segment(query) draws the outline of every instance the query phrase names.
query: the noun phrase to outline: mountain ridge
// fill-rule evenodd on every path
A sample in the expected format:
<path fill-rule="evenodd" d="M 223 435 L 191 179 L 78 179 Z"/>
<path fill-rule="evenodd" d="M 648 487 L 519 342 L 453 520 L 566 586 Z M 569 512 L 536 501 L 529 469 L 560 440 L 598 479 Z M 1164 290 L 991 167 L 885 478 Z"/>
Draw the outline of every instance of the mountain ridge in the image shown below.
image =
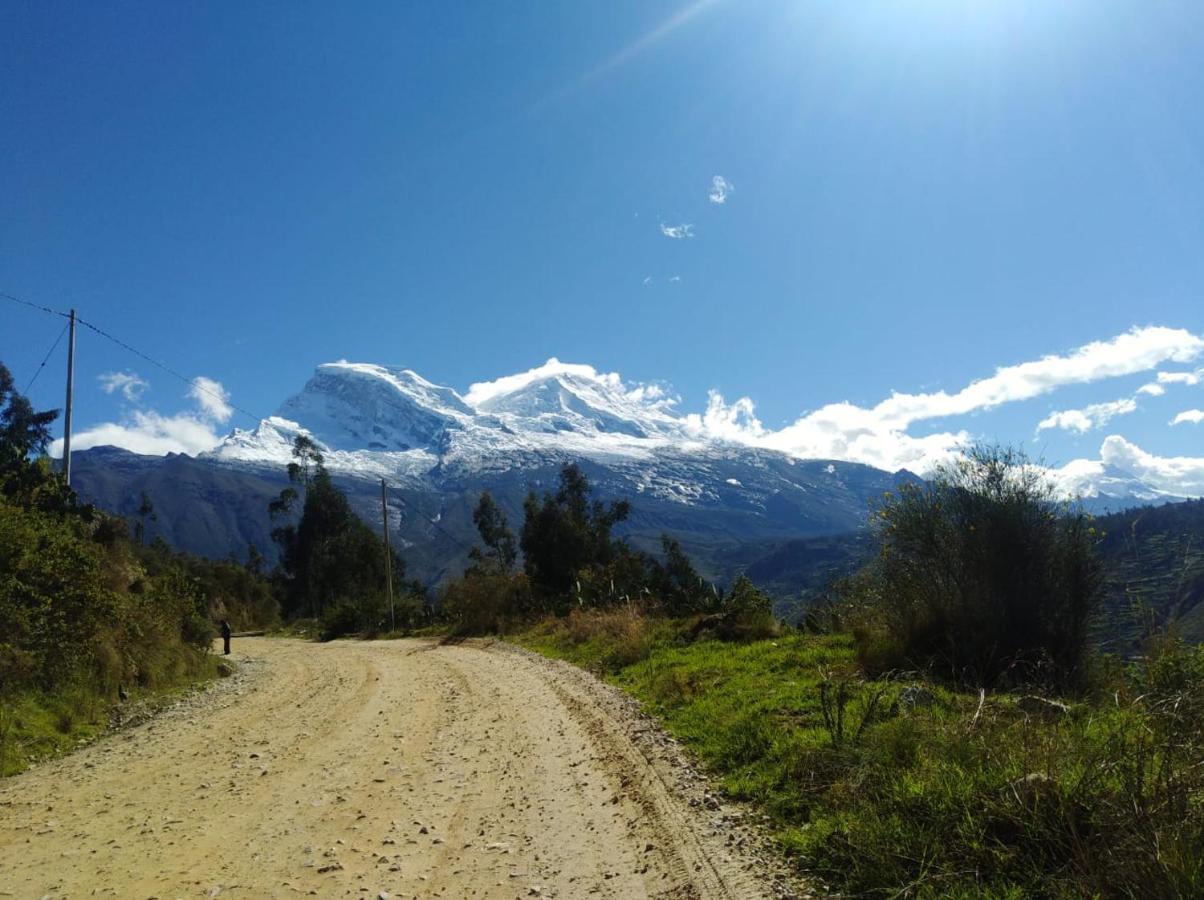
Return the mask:
<path fill-rule="evenodd" d="M 142 457 L 103 447 L 75 454 L 76 485 L 84 497 L 116 513 L 130 515 L 144 489 L 159 509 L 158 532 L 177 547 L 208 556 L 242 555 L 249 540 L 272 559 L 267 502 L 283 486 L 295 436 L 305 433 L 319 444 L 329 469 L 364 520 L 380 523 L 380 479 L 386 480 L 402 509 L 390 511 L 390 534 L 413 561 L 414 574 L 433 584 L 458 569 L 476 537 L 470 512 L 482 490 L 491 490 L 518 525 L 524 495 L 550 488 L 564 463 L 581 463 L 602 498 L 631 498 L 634 512 L 624 532 L 634 544 L 655 551 L 662 531 L 678 536 L 706 576 L 726 582 L 751 559 L 745 548 L 859 532 L 871 501 L 917 475 L 838 460 L 809 460 L 716 437 L 676 410 L 676 398 L 656 385 L 631 385 L 587 367 L 553 360 L 529 372 L 474 385 L 465 393 L 431 382 L 407 367 L 341 361 L 319 365 L 304 386 L 252 429 L 234 429 L 215 449 L 193 456 Z M 1125 508 L 1126 498 L 1102 496 L 1091 504 Z M 1139 486 L 1119 474 L 1111 482 L 1134 493 Z M 1149 501 L 1148 496 L 1134 496 L 1126 505 Z"/>

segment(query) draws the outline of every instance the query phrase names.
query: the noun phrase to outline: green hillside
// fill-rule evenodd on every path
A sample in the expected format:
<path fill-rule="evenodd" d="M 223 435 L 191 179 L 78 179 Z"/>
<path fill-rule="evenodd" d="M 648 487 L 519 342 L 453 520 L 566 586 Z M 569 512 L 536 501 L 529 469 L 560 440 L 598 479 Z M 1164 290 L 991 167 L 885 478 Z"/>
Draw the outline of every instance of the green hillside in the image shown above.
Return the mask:
<path fill-rule="evenodd" d="M 1184 640 L 1204 643 L 1204 500 L 1194 500 L 1157 507 L 1147 507 L 1099 518 L 1096 525 L 1104 534 L 1100 547 L 1107 564 L 1108 593 L 1100 629 L 1104 645 L 1122 652 L 1134 649 L 1149 626 L 1171 626 Z"/>

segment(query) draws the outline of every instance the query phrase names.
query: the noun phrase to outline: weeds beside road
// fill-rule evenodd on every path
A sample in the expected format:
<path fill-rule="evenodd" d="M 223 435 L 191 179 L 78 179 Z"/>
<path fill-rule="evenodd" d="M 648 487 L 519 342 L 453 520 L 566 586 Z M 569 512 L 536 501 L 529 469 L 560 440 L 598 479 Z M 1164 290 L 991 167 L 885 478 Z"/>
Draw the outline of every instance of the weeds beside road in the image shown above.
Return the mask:
<path fill-rule="evenodd" d="M 1204 681 L 1204 652 L 1165 642 L 1140 666 L 1102 672 L 1097 690 L 1066 705 L 1026 693 L 981 694 L 977 689 L 954 690 L 912 675 L 866 680 L 859 675 L 851 636 L 789 633 L 744 645 L 689 638 L 689 626 L 618 610 L 546 621 L 510 639 L 541 652 L 596 669 L 635 696 L 709 767 L 733 798 L 750 802 L 772 820 L 782 847 L 804 867 L 843 891 L 878 896 L 1199 896 L 1204 887 Z"/>

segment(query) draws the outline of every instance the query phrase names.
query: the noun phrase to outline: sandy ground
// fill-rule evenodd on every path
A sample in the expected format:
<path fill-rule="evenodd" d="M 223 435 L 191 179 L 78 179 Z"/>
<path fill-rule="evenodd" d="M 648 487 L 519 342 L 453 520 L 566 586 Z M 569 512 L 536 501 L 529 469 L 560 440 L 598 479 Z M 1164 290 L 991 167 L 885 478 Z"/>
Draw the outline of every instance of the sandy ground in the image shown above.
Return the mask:
<path fill-rule="evenodd" d="M 0 895 L 21 897 L 112 896 L 148 898 L 233 896 L 714 898 L 789 895 L 758 835 L 739 811 L 723 806 L 670 740 L 643 718 L 630 700 L 584 673 L 501 644 L 437 645 L 419 641 L 307 643 L 263 638 L 235 640 L 236 675 L 178 703 L 148 723 L 119 732 L 70 756 L 0 783 Z"/>

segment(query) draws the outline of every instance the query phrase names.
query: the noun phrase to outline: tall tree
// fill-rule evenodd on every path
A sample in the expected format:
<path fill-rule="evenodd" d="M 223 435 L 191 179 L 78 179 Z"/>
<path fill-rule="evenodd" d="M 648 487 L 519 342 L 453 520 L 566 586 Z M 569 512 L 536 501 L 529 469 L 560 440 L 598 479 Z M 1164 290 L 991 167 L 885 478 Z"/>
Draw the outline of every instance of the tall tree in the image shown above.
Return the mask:
<path fill-rule="evenodd" d="M 59 410 L 35 411 L 27 398 L 16 390 L 11 373 L 4 364 L 0 362 L 0 447 L 6 457 L 24 458 L 30 455 L 40 455 L 45 453 L 51 439 L 50 426 L 58 417 Z"/>
<path fill-rule="evenodd" d="M 296 438 L 288 471 L 292 484 L 268 508 L 277 521 L 291 515 L 297 501 L 303 497 L 300 517 L 295 523 L 286 522 L 272 532 L 281 549 L 281 566 L 287 582 L 288 613 L 321 616 L 338 604 L 352 610 L 358 628 L 374 624 L 363 621 L 381 606 L 385 585 L 385 555 L 382 541 L 354 512 L 345 495 L 334 484 L 320 451 L 312 440 L 302 435 Z M 401 558 L 393 554 L 393 569 L 400 584 L 406 569 Z"/>
<path fill-rule="evenodd" d="M 495 502 L 490 493 L 487 491 L 482 493 L 473 514 L 473 518 L 485 550 L 474 547 L 470 553 L 475 568 L 490 569 L 502 574 L 508 574 L 514 567 L 517 557 L 517 548 L 514 534 L 511 530 L 505 513 Z"/>
<path fill-rule="evenodd" d="M 672 616 L 681 616 L 707 611 L 718 605 L 718 596 L 715 590 L 703 580 L 678 542 L 667 534 L 662 534 L 663 561 L 651 564 L 650 586 L 667 613 Z"/>
<path fill-rule="evenodd" d="M 140 504 L 137 512 L 138 516 L 138 520 L 135 524 L 135 537 L 138 544 L 145 545 L 146 529 L 146 525 L 148 521 L 152 522 L 157 521 L 157 517 L 154 511 L 154 506 L 145 490 L 140 493 Z"/>
<path fill-rule="evenodd" d="M 572 592 L 581 572 L 592 567 L 606 567 L 622 550 L 612 538 L 613 526 L 629 517 L 630 505 L 625 499 L 607 504 L 590 499 L 590 487 L 585 473 L 574 463 L 563 467 L 557 492 L 544 494 L 542 500 L 530 493 L 524 503 L 524 522 L 520 543 L 524 558 L 524 568 L 534 587 L 547 598 L 565 598 Z"/>

